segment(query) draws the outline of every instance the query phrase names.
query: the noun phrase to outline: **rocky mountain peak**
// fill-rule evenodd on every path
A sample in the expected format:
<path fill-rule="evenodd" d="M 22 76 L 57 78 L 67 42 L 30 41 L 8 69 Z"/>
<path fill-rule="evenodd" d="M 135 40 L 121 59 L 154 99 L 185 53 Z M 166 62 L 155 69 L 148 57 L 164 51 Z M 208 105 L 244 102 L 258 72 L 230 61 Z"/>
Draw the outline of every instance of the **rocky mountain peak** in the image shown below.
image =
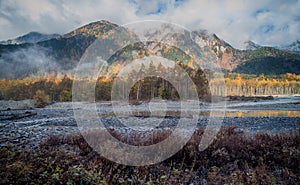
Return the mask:
<path fill-rule="evenodd" d="M 118 25 L 105 20 L 100 20 L 102 21 L 98 21 L 90 23 L 79 28 L 73 31 L 62 36 L 62 38 L 69 38 L 78 35 L 89 36 L 93 36 L 97 38 L 98 38 L 104 33 L 116 27 L 118 27 Z"/>
<path fill-rule="evenodd" d="M 296 40 L 296 41 L 289 45 L 281 47 L 278 49 L 282 49 L 295 53 L 300 54 L 300 40 Z"/>
<path fill-rule="evenodd" d="M 260 48 L 261 46 L 257 44 L 250 40 L 248 40 L 244 42 L 244 49 L 247 50 L 254 50 Z"/>

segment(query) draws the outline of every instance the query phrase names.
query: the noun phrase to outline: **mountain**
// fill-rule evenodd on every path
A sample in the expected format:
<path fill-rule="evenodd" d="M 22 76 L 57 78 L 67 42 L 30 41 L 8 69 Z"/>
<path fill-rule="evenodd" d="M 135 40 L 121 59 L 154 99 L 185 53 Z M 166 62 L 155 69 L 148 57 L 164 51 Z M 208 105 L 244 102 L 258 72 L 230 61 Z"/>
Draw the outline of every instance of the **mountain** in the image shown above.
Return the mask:
<path fill-rule="evenodd" d="M 79 28 L 64 35 L 63 35 L 58 39 L 66 39 L 74 37 L 82 36 L 87 37 L 92 37 L 99 38 L 105 33 L 117 27 L 118 27 L 118 25 L 105 20 L 100 20 L 102 21 L 98 21 L 90 23 Z"/>
<path fill-rule="evenodd" d="M 272 75 L 277 75 L 287 73 L 291 73 L 300 74 L 300 55 L 271 47 L 261 47 L 254 50 L 244 50 L 244 58 L 242 58 L 240 64 L 232 71 L 238 73 L 251 74 L 255 74 L 257 75 L 261 74 Z"/>
<path fill-rule="evenodd" d="M 195 33 L 199 35 L 201 39 L 201 41 L 199 42 L 198 40 L 197 44 L 201 45 L 200 43 L 206 43 L 209 48 L 211 51 L 215 56 L 217 58 L 218 64 L 221 68 L 226 70 L 231 71 L 236 68 L 239 63 L 240 63 L 240 59 L 242 55 L 242 53 L 240 50 L 233 48 L 230 44 L 223 40 L 218 37 L 217 35 L 213 34 L 208 34 L 207 31 L 197 31 L 193 33 Z"/>
<path fill-rule="evenodd" d="M 43 41 L 48 40 L 59 37 L 61 35 L 57 34 L 44 34 L 36 32 L 31 32 L 27 34 L 16 38 L 15 39 L 11 39 L 6 41 L 0 41 L 0 44 L 6 44 L 4 45 L 12 44 L 16 44 L 33 43 L 37 43 Z"/>
<path fill-rule="evenodd" d="M 117 66 L 121 66 L 133 59 L 132 55 L 134 50 L 142 57 L 154 54 L 163 56 L 165 58 L 179 62 L 192 68 L 196 68 L 200 65 L 201 61 L 193 60 L 195 54 L 200 53 L 200 54 L 211 53 L 203 57 L 210 61 L 212 66 L 219 66 L 226 72 L 232 72 L 252 74 L 274 74 L 293 73 L 300 74 L 300 54 L 294 53 L 281 49 L 269 47 L 261 47 L 251 41 L 246 41 L 246 50 L 240 50 L 233 47 L 231 45 L 214 34 L 209 33 L 205 30 L 197 30 L 190 33 L 186 32 L 178 33 L 168 32 L 167 26 L 145 34 L 148 40 L 154 40 L 157 42 L 139 42 L 125 47 L 111 56 L 108 62 L 114 71 Z M 33 42 L 34 39 L 28 39 L 26 43 L 0 45 L 0 78 L 21 78 L 35 74 L 43 67 L 42 74 L 53 71 L 58 72 L 69 71 L 74 69 L 87 48 L 98 38 L 105 38 L 110 37 L 111 31 L 119 25 L 103 20 L 85 25 L 64 35 L 46 40 Z M 124 30 L 125 35 L 131 38 L 137 38 L 139 34 L 129 28 L 119 28 Z M 30 71 L 19 70 L 19 66 L 27 66 L 33 65 L 37 67 L 29 69 Z M 115 47 L 123 47 L 122 38 L 116 38 Z M 168 42 L 162 45 L 160 38 Z M 182 49 L 173 46 L 183 45 Z M 189 49 L 186 45 L 191 46 L 192 50 Z M 48 67 L 50 62 L 52 67 Z M 199 51 L 206 51 L 202 53 Z"/>
<path fill-rule="evenodd" d="M 245 50 L 255 50 L 261 47 L 261 46 L 257 44 L 250 40 L 248 40 L 244 42 L 244 46 Z"/>
<path fill-rule="evenodd" d="M 300 40 L 296 40 L 296 41 L 289 45 L 278 47 L 279 49 L 289 51 L 295 53 L 300 54 Z"/>
<path fill-rule="evenodd" d="M 97 21 L 81 27 L 71 32 L 54 39 L 49 40 L 38 43 L 41 46 L 50 49 L 54 58 L 58 61 L 63 69 L 73 69 L 76 65 L 87 48 L 98 38 L 102 36 L 112 29 L 117 27 L 117 25 L 106 21 Z"/>
<path fill-rule="evenodd" d="M 30 76 L 36 76 L 45 75 L 53 72 L 57 74 L 72 72 L 78 63 L 81 57 L 87 48 L 89 46 L 97 39 L 97 35 L 106 33 L 108 31 L 116 27 L 117 25 L 104 21 L 97 21 L 81 27 L 67 34 L 48 40 L 35 43 L 31 43 L 0 45 L 0 79 L 7 78 L 12 79 L 29 77 Z"/>
<path fill-rule="evenodd" d="M 214 35 L 204 38 L 208 43 L 209 47 L 216 56 L 218 60 L 219 66 L 226 71 L 240 73 L 249 74 L 253 74 L 260 75 L 258 74 L 273 75 L 277 75 L 287 73 L 291 73 L 300 74 L 300 53 L 294 53 L 289 51 L 271 47 L 265 47 L 258 45 L 251 41 L 245 41 L 246 50 L 241 50 L 233 48 L 231 45 L 219 38 L 213 34 Z M 295 42 L 292 46 L 296 47 Z"/>

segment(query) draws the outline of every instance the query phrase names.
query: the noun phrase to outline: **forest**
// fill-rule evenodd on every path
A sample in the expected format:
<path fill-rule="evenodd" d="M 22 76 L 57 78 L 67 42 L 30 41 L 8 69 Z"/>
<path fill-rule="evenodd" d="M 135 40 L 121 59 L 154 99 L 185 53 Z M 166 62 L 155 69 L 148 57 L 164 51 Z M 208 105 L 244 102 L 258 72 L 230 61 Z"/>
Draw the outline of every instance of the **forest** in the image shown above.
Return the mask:
<path fill-rule="evenodd" d="M 281 75 L 267 75 L 269 76 L 261 75 L 255 75 L 241 74 L 231 73 L 224 76 L 226 87 L 218 85 L 222 78 L 217 78 L 212 80 L 211 91 L 213 95 L 220 96 L 224 96 L 225 91 L 227 96 L 244 96 L 267 95 L 291 95 L 300 93 L 300 75 L 288 73 Z"/>
<path fill-rule="evenodd" d="M 181 89 L 189 90 L 195 87 L 201 100 L 205 100 L 212 95 L 215 96 L 244 96 L 267 95 L 288 95 L 300 93 L 300 75 L 288 73 L 281 75 L 270 76 L 260 75 L 252 75 L 232 73 L 228 73 L 224 75 L 200 69 L 195 70 L 183 64 L 179 64 L 188 74 L 194 85 L 187 82 L 183 82 L 184 87 L 175 87 L 168 81 L 159 77 L 159 71 L 164 71 L 166 75 L 174 73 L 173 69 L 160 65 L 156 66 L 150 63 L 148 69 L 143 65 L 139 71 L 133 71 L 131 75 L 143 74 L 147 70 L 157 71 L 157 76 L 146 77 L 134 83 L 132 87 L 125 91 L 129 91 L 129 100 L 148 100 L 154 98 L 158 98 L 176 100 L 180 98 L 178 92 Z M 34 99 L 38 102 L 61 101 L 72 101 L 72 88 L 74 77 L 66 75 L 60 76 L 50 74 L 47 76 L 12 80 L 4 79 L 0 80 L 0 100 L 15 100 Z M 84 84 L 95 83 L 95 99 L 90 101 L 107 101 L 111 99 L 111 91 L 114 80 L 116 76 L 104 76 L 97 79 L 81 79 L 80 82 Z M 123 88 L 125 83 L 129 83 L 130 78 L 122 80 Z M 183 80 L 179 75 L 177 80 Z M 215 76 L 211 79 L 209 76 Z M 118 88 L 122 89 L 122 85 Z"/>

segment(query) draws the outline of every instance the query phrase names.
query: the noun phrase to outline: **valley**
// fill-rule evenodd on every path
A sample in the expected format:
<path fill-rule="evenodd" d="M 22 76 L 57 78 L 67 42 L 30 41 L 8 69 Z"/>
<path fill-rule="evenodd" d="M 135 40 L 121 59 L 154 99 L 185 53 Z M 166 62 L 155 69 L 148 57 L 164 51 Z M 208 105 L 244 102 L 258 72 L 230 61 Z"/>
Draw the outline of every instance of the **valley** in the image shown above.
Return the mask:
<path fill-rule="evenodd" d="M 284 47 L 261 46 L 249 40 L 245 42 L 245 49 L 236 49 L 216 35 L 205 30 L 175 32 L 169 24 L 161 24 L 159 29 L 150 29 L 141 36 L 138 29 L 133 29 L 103 20 L 87 24 L 66 34 L 43 34 L 32 32 L 18 38 L 0 42 L 0 164 L 0 184 L 165 184 L 169 182 L 176 184 L 222 184 L 226 183 L 265 184 L 295 184 L 299 182 L 300 92 L 300 55 L 297 49 L 299 41 Z M 157 161 L 162 153 L 168 153 L 167 157 Z M 158 147 L 153 150 L 146 150 L 153 145 Z M 172 146 L 182 146 L 176 150 L 172 150 Z M 111 142 L 111 137 L 119 143 Z M 145 153 L 138 151 L 146 148 Z M 179 145 L 186 138 L 186 143 Z"/>
<path fill-rule="evenodd" d="M 213 104 L 203 102 L 198 111 L 192 109 L 186 110 L 181 109 L 180 102 L 154 100 L 150 102 L 144 102 L 139 105 L 130 105 L 131 114 L 124 117 L 119 117 L 118 115 L 128 111 L 127 105 L 120 106 L 113 108 L 111 102 L 96 102 L 98 116 L 89 118 L 93 120 L 101 119 L 104 125 L 101 129 L 110 128 L 114 128 L 124 134 L 135 130 L 140 132 L 175 127 L 180 117 L 182 111 L 191 116 L 198 116 L 197 127 L 205 127 L 209 119 L 220 118 L 221 125 L 228 126 L 235 126 L 239 130 L 243 131 L 247 135 L 252 135 L 256 133 L 269 133 L 274 134 L 290 132 L 299 130 L 300 114 L 300 100 L 299 96 L 294 96 L 290 97 L 278 97 L 273 100 L 268 100 L 256 102 L 248 102 L 238 101 L 226 102 L 226 106 L 223 102 Z M 74 117 L 73 108 L 77 106 L 76 103 L 61 102 L 50 105 L 44 108 L 40 108 L 31 110 L 2 110 L 1 113 L 1 141 L 1 146 L 6 146 L 10 144 L 27 146 L 27 143 L 33 142 L 33 144 L 37 144 L 52 135 L 66 135 L 79 133 L 78 126 Z M 31 116 L 13 120 L 6 120 L 4 115 L 19 114 L 28 111 L 36 114 Z M 81 103 L 79 107 L 84 107 L 83 111 L 90 112 L 89 109 L 93 109 L 93 104 L 89 103 Z M 118 123 L 130 123 L 126 128 Z M 162 103 L 166 104 L 167 111 L 162 108 Z M 160 107 L 152 107 L 156 105 Z M 107 119 L 109 120 L 106 124 Z"/>

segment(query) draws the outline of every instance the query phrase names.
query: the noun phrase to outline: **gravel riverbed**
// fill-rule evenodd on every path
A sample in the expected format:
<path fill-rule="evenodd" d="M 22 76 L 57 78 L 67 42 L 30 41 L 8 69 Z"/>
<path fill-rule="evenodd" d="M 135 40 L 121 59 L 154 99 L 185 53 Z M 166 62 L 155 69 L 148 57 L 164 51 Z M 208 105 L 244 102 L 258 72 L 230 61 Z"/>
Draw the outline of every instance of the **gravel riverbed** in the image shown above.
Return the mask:
<path fill-rule="evenodd" d="M 74 111 L 71 103 L 57 103 L 50 106 L 43 108 L 28 110 L 10 110 L 0 111 L 1 116 L 2 115 L 20 114 L 26 112 L 36 113 L 35 115 L 14 120 L 0 120 L 0 146 L 14 145 L 19 145 L 23 147 L 28 147 L 33 148 L 38 146 L 36 144 L 45 139 L 51 135 L 66 135 L 80 132 L 77 126 L 76 120 L 74 117 Z M 198 116 L 197 126 L 206 126 L 210 120 L 216 119 L 221 122 L 220 124 L 227 126 L 235 126 L 247 134 L 251 134 L 259 132 L 266 132 L 274 134 L 284 132 L 296 131 L 299 130 L 300 117 L 295 116 L 291 117 L 287 116 L 261 116 L 257 117 L 231 116 L 220 119 L 219 117 L 208 117 L 210 116 Z M 279 110 L 283 110 L 300 111 L 300 100 L 296 98 L 290 102 L 285 99 L 281 100 L 275 100 L 275 104 L 267 101 L 264 103 L 259 102 L 255 109 L 255 104 L 253 103 L 246 104 L 242 102 L 236 102 L 230 103 L 227 107 L 226 111 L 256 110 L 272 110 L 275 106 Z M 144 130 L 162 129 L 166 127 L 172 128 L 176 126 L 180 117 L 160 117 L 144 116 L 134 117 L 135 116 L 126 118 L 132 123 L 138 121 L 146 124 L 136 127 L 140 130 L 139 128 L 143 128 L 141 132 Z M 100 119 L 106 127 L 114 127 L 118 129 L 123 133 L 129 131 L 128 127 L 124 127 L 116 117 L 108 116 L 101 116 L 96 119 Z M 102 107 L 102 112 L 109 113 L 114 110 L 109 102 L 102 102 L 98 104 Z M 143 103 L 135 108 L 145 111 L 147 104 Z M 174 107 L 179 103 L 174 102 L 170 104 Z"/>

